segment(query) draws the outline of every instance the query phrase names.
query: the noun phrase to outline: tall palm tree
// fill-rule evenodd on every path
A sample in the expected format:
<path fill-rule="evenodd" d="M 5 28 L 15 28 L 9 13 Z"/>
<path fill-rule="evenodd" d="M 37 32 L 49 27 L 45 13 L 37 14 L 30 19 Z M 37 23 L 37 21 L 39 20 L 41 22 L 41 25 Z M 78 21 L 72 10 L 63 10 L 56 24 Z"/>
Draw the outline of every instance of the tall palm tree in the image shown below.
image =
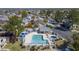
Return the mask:
<path fill-rule="evenodd" d="M 22 19 L 17 18 L 19 17 L 13 16 L 9 18 L 9 20 L 7 24 L 3 26 L 4 29 L 11 33 L 13 33 L 13 36 L 11 38 L 12 42 L 11 40 L 12 43 L 14 41 L 15 43 L 16 39 L 17 35 L 18 36 L 21 31 L 23 31 L 24 28 L 21 26 Z M 12 39 L 13 39 L 13 40 L 12 41 Z"/>

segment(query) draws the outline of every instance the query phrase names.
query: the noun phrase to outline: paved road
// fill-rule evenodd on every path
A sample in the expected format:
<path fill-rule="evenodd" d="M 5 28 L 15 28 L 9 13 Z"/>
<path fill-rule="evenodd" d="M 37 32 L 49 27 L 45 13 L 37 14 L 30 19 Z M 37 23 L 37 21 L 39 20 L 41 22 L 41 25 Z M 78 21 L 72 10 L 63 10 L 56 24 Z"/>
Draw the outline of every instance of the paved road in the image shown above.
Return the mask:
<path fill-rule="evenodd" d="M 72 42 L 73 42 L 72 33 L 69 31 L 64 31 L 57 29 L 53 29 L 53 33 L 54 32 L 66 39 Z"/>

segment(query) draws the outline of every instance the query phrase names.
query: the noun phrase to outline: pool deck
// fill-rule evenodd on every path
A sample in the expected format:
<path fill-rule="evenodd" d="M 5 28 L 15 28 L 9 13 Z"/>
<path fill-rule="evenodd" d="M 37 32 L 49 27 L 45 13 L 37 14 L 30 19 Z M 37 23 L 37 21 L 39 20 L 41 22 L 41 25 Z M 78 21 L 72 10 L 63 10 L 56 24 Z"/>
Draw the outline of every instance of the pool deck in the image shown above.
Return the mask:
<path fill-rule="evenodd" d="M 25 39 L 23 46 L 24 44 L 25 46 L 29 44 L 29 42 L 30 44 L 32 40 L 32 36 L 38 33 L 35 32 L 34 32 L 27 34 L 24 39 Z"/>
<path fill-rule="evenodd" d="M 53 50 L 52 46 L 52 42 L 50 41 L 46 35 L 47 34 L 39 34 L 36 32 L 32 32 L 28 34 L 27 34 L 24 39 L 25 39 L 24 43 L 22 44 L 25 46 L 29 45 L 33 45 L 35 44 L 30 44 L 32 40 L 32 36 L 35 35 L 43 35 L 43 38 L 47 40 L 48 42 L 48 44 L 50 48 L 50 50 Z M 39 45 L 38 43 L 37 45 Z"/>
<path fill-rule="evenodd" d="M 24 39 L 25 40 L 23 44 L 23 45 L 27 46 L 25 45 L 31 45 L 31 44 L 30 44 L 32 40 L 32 36 L 35 35 L 43 35 L 43 39 L 46 40 L 48 39 L 46 35 L 47 34 L 40 34 L 39 32 L 39 34 L 36 32 L 32 32 L 28 34 L 27 34 Z M 33 45 L 35 44 L 32 44 L 32 46 Z"/>

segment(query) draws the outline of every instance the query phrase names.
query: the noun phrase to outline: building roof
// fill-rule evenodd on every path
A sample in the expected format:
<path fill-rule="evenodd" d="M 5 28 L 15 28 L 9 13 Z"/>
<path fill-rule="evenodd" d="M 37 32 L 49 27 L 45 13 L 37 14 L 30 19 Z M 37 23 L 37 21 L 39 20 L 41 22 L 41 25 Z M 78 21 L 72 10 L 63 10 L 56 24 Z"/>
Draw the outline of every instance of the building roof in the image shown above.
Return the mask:
<path fill-rule="evenodd" d="M 50 18 L 48 18 L 48 22 L 51 23 L 57 23 L 54 19 Z"/>
<path fill-rule="evenodd" d="M 23 23 L 29 22 L 30 20 L 26 18 L 24 18 L 23 21 Z"/>
<path fill-rule="evenodd" d="M 48 32 L 53 31 L 51 29 L 45 26 L 42 26 L 38 29 L 43 32 Z"/>
<path fill-rule="evenodd" d="M 0 21 L 8 21 L 9 20 L 7 16 L 3 15 L 0 15 Z"/>
<path fill-rule="evenodd" d="M 32 15 L 30 14 L 28 15 L 26 16 L 28 17 L 23 18 L 23 23 L 26 23 L 32 20 Z"/>

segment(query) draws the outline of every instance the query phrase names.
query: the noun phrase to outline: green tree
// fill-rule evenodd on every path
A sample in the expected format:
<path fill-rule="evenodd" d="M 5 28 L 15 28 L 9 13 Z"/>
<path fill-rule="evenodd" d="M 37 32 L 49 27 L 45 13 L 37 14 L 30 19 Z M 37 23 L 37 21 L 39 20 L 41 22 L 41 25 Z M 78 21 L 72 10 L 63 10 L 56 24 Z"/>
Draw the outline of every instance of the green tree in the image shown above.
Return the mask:
<path fill-rule="evenodd" d="M 63 17 L 62 11 L 61 13 L 58 9 L 58 11 L 56 11 L 55 15 L 55 19 L 57 22 L 61 22 Z"/>
<path fill-rule="evenodd" d="M 43 22 L 46 23 L 49 21 L 46 19 L 44 19 Z"/>
<path fill-rule="evenodd" d="M 79 24 L 79 10 L 76 9 L 72 9 L 69 13 L 69 18 L 72 19 L 73 23 Z"/>
<path fill-rule="evenodd" d="M 23 11 L 19 11 L 18 14 L 22 14 L 22 17 L 26 17 L 28 13 L 31 13 L 25 10 L 21 10 Z"/>
<path fill-rule="evenodd" d="M 61 22 L 63 19 L 68 19 L 69 13 L 70 12 L 63 10 L 65 11 L 59 10 L 57 10 L 55 14 L 55 19 L 57 22 Z"/>
<path fill-rule="evenodd" d="M 75 51 L 79 51 L 79 36 L 76 32 L 76 34 L 73 34 L 73 39 L 74 41 L 71 45 L 70 43 L 71 49 L 72 47 Z"/>
<path fill-rule="evenodd" d="M 18 36 L 20 32 L 24 30 L 23 26 L 21 26 L 22 19 L 15 16 L 11 16 L 13 17 L 10 17 L 8 23 L 2 27 L 4 28 L 4 29 L 14 34 L 15 36 L 16 39 L 16 36 Z"/>

